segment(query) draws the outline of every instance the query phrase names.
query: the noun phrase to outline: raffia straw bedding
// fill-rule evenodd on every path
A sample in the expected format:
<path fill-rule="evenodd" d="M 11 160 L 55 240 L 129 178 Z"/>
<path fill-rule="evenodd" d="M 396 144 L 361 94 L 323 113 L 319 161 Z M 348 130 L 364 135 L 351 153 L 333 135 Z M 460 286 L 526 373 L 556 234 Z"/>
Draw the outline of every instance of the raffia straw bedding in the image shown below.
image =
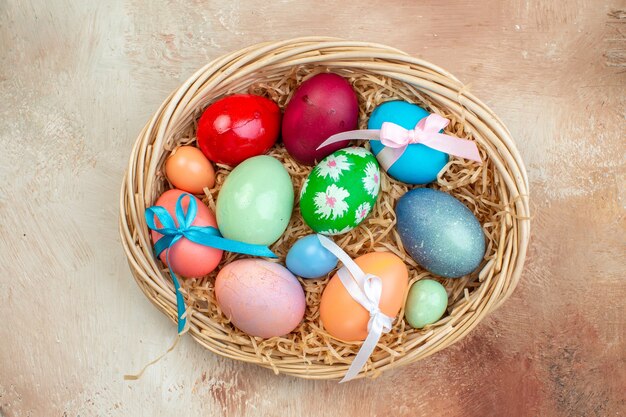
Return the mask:
<path fill-rule="evenodd" d="M 452 120 L 445 132 L 459 137 L 477 140 L 483 165 L 452 157 L 433 187 L 450 193 L 471 209 L 482 225 L 487 241 L 485 259 L 476 273 L 457 279 L 444 279 L 434 276 L 417 265 L 405 252 L 395 228 L 395 203 L 410 187 L 382 173 L 381 192 L 373 212 L 359 227 L 333 239 L 353 258 L 374 251 L 390 251 L 402 258 L 409 269 L 410 284 L 424 278 L 436 279 L 446 287 L 449 295 L 448 312 L 439 322 L 420 330 L 412 329 L 403 318 L 403 310 L 396 318 L 391 332 L 382 336 L 365 369 L 371 377 L 385 369 L 420 359 L 446 347 L 469 332 L 481 319 L 509 296 L 519 279 L 529 235 L 527 185 L 524 168 L 506 130 L 494 116 L 483 125 L 484 115 L 474 113 L 474 107 L 482 104 L 472 97 L 456 79 L 441 70 L 424 66 L 419 68 L 427 82 L 438 82 L 434 90 L 448 89 L 456 91 L 455 101 L 398 79 L 417 70 L 420 61 L 404 56 L 415 63 L 376 62 L 365 58 L 352 58 L 368 63 L 361 68 L 353 68 L 336 61 L 315 62 L 293 65 L 260 66 L 236 82 L 197 99 L 182 124 L 178 123 L 160 147 L 154 139 L 159 137 L 158 131 L 150 136 L 149 124 L 138 140 L 122 192 L 122 217 L 120 226 L 133 274 L 148 297 L 172 319 L 176 318 L 175 300 L 167 269 L 153 258 L 147 228 L 141 218 L 144 209 L 153 203 L 161 192 L 171 187 L 163 174 L 163 161 L 176 146 L 195 143 L 196 121 L 209 103 L 227 94 L 245 92 L 270 97 L 283 109 L 299 83 L 316 73 L 330 71 L 346 77 L 357 92 L 360 108 L 360 128 L 366 128 L 368 116 L 379 103 L 396 99 L 412 102 Z M 218 270 L 205 277 L 185 280 L 182 284 L 188 307 L 191 335 L 205 347 L 224 356 L 259 364 L 281 372 L 307 378 L 341 378 L 360 347 L 360 343 L 344 343 L 333 338 L 324 331 L 319 319 L 319 301 L 328 279 L 300 280 L 306 295 L 307 308 L 303 322 L 290 334 L 265 340 L 248 336 L 231 325 L 215 303 L 214 280 Z M 313 233 L 302 220 L 296 198 L 296 204 L 287 230 L 271 248 L 279 257 L 276 261 L 284 264 L 286 253 L 298 238 Z M 277 143 L 268 154 L 282 161 L 291 176 L 296 197 L 311 168 L 294 162 L 281 143 Z M 230 170 L 227 166 L 217 165 L 215 188 L 205 191 L 204 201 L 213 211 L 221 187 Z M 347 42 L 336 54 L 356 50 L 365 55 L 400 53 L 368 44 Z M 308 59 L 316 42 L 322 52 L 326 45 L 334 53 L 334 41 L 302 39 L 280 48 L 310 46 L 312 50 L 300 53 Z M 226 252 L 221 266 L 245 256 Z M 137 156 L 143 148 L 146 152 L 143 173 L 135 172 L 142 161 Z M 154 120 L 154 131 L 162 119 L 163 107 Z M 367 142 L 354 142 L 355 145 L 368 147 Z M 502 142 L 491 142 L 498 135 Z M 135 200 L 129 203 L 134 188 Z M 489 129 L 489 124 L 498 125 L 496 129 Z"/>

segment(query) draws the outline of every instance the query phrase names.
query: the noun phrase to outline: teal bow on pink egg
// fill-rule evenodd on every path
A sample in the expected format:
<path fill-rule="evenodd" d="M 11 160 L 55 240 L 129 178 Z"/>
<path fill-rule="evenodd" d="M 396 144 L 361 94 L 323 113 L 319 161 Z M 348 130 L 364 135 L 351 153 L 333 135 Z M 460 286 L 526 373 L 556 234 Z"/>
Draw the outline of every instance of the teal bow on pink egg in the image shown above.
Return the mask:
<path fill-rule="evenodd" d="M 183 333 L 186 323 L 184 298 L 180 290 L 180 283 L 169 262 L 169 251 L 177 242 L 184 238 L 198 244 L 227 251 L 256 256 L 275 258 L 278 257 L 266 246 L 246 243 L 232 240 L 222 237 L 218 229 L 211 226 L 193 226 L 197 211 L 197 203 L 192 195 L 184 193 L 177 200 L 175 208 L 176 222 L 164 207 L 158 206 L 149 207 L 145 211 L 146 224 L 150 229 L 163 235 L 154 245 L 154 250 L 157 257 L 165 250 L 169 250 L 166 255 L 166 261 L 174 284 L 177 301 L 178 333 Z M 182 203 L 184 198 L 189 198 L 189 204 L 185 212 Z M 161 224 L 161 228 L 156 225 L 155 216 Z"/>

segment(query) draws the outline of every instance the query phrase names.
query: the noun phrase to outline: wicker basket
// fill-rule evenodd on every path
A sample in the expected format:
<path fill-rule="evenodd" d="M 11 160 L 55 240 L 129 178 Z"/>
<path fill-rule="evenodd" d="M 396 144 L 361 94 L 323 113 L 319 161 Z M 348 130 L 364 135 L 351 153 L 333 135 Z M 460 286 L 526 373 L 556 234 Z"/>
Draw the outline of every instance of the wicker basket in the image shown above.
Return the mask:
<path fill-rule="evenodd" d="M 447 316 L 435 325 L 422 330 L 409 329 L 400 315 L 395 325 L 400 327 L 393 347 L 386 347 L 382 339 L 362 375 L 376 376 L 383 370 L 419 360 L 449 346 L 469 333 L 488 313 L 496 308 L 512 293 L 521 275 L 530 232 L 528 192 L 528 182 L 523 163 L 508 130 L 493 112 L 471 94 L 454 76 L 429 63 L 383 45 L 326 38 L 302 38 L 256 45 L 218 58 L 198 71 L 168 97 L 142 131 L 133 148 L 121 193 L 120 232 L 131 270 L 141 289 L 156 306 L 173 320 L 177 318 L 174 288 L 166 269 L 153 255 L 150 235 L 144 219 L 144 212 L 168 185 L 161 172 L 165 159 L 175 145 L 190 140 L 182 132 L 193 131 L 198 116 L 209 103 L 227 94 L 259 90 L 259 85 L 271 85 L 299 68 L 309 71 L 332 71 L 357 80 L 360 76 L 389 81 L 393 87 L 399 85 L 398 96 L 420 102 L 453 118 L 461 133 L 476 140 L 488 165 L 494 195 L 501 210 L 494 217 L 482 220 L 489 222 L 495 237 L 488 248 L 491 253 L 477 272 L 465 280 L 445 281 L 449 291 L 455 294 L 451 299 Z M 249 337 L 200 309 L 192 309 L 188 314 L 189 332 L 200 344 L 217 354 L 270 368 L 278 372 L 311 379 L 335 379 L 343 376 L 359 346 L 341 350 L 325 338 L 315 355 L 305 355 L 280 348 L 280 341 L 262 349 L 263 340 Z M 426 276 L 413 264 L 413 281 Z M 440 178 L 439 187 L 446 188 L 446 178 Z M 304 320 L 313 320 L 317 316 L 308 314 Z"/>

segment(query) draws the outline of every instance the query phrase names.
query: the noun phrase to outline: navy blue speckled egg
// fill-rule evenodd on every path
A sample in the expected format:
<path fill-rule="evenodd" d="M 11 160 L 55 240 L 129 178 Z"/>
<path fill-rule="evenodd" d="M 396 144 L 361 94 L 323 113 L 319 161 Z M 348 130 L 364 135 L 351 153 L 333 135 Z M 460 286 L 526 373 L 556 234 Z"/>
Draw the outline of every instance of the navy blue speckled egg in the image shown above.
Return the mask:
<path fill-rule="evenodd" d="M 457 199 L 447 193 L 427 188 L 418 188 L 408 192 L 399 199 L 396 207 L 397 229 L 405 249 L 416 262 L 431 273 L 448 278 L 456 278 L 472 273 L 480 264 L 485 254 L 485 237 L 481 225 L 471 211 Z"/>

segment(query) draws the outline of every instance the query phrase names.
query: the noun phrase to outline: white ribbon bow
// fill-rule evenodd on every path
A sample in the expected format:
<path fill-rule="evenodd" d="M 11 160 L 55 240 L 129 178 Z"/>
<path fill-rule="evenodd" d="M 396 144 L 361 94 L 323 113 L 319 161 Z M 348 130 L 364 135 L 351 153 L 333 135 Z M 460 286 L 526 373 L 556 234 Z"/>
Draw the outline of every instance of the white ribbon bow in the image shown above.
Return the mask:
<path fill-rule="evenodd" d="M 335 255 L 344 265 L 337 273 L 339 278 L 351 297 L 369 312 L 370 318 L 368 322 L 368 335 L 344 377 L 339 383 L 346 382 L 356 377 L 366 363 L 376 346 L 382 334 L 387 333 L 392 329 L 393 318 L 386 315 L 380 310 L 379 305 L 382 292 L 382 281 L 380 277 L 370 274 L 365 274 L 357 264 L 337 245 L 331 239 L 318 234 L 317 236 L 322 246 Z"/>

